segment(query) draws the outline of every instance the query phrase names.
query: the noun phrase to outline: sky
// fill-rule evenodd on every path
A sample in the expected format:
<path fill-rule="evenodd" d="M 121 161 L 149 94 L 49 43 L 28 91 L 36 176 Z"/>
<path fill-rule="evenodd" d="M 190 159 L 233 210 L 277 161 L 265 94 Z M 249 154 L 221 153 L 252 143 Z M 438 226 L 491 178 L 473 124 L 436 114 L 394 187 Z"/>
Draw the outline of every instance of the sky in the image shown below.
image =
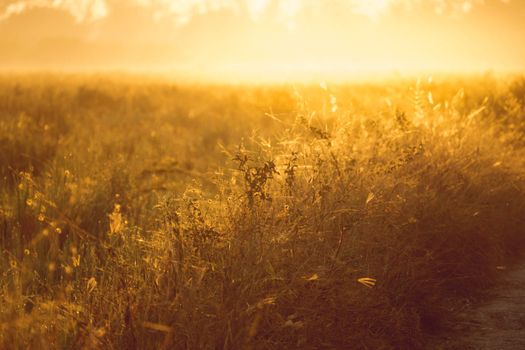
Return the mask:
<path fill-rule="evenodd" d="M 191 79 L 232 80 L 262 80 L 344 78 L 366 74 L 432 72 L 483 72 L 488 70 L 498 72 L 525 71 L 525 0 L 0 0 L 0 70 L 24 70 L 149 72 L 174 75 Z"/>

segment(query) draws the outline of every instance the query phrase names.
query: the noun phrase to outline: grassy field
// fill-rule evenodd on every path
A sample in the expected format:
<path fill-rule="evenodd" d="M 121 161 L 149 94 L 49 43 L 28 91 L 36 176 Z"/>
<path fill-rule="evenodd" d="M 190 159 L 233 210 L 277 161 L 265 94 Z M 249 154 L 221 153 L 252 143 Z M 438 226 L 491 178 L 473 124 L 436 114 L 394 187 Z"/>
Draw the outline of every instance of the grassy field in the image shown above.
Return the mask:
<path fill-rule="evenodd" d="M 91 349 L 282 349 L 286 348 L 417 349 L 474 294 L 493 283 L 499 267 L 517 258 L 525 245 L 525 78 L 516 77 L 455 77 L 341 85 L 224 86 L 186 86 L 153 79 L 101 76 L 3 75 L 0 84 L 0 349 L 86 348 Z"/>

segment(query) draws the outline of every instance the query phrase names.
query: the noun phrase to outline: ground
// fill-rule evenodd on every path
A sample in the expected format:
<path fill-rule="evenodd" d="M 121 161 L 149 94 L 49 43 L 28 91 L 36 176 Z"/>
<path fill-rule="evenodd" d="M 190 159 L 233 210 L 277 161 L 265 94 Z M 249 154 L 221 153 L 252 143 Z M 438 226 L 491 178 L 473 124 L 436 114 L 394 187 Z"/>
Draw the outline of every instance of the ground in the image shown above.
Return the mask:
<path fill-rule="evenodd" d="M 429 348 L 445 350 L 457 350 L 461 349 L 468 350 L 518 350 L 525 349 L 525 261 L 522 262 L 508 271 L 504 266 L 498 267 L 502 272 L 501 280 L 494 287 L 487 291 L 482 301 L 473 305 L 460 313 L 449 331 L 432 342 Z"/>

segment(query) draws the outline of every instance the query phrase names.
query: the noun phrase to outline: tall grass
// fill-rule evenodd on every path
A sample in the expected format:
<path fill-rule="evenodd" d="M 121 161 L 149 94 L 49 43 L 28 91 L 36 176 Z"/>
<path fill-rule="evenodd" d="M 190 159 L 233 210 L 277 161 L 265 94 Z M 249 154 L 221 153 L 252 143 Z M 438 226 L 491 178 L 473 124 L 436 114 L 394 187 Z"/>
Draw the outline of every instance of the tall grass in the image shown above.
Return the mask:
<path fill-rule="evenodd" d="M 0 134 L 2 187 L 0 201 L 0 348 L 192 348 L 272 349 L 293 348 L 422 348 L 427 334 L 438 330 L 465 298 L 494 282 L 496 267 L 518 257 L 524 245 L 524 79 L 501 80 L 490 78 L 326 87 L 180 87 L 162 83 L 79 77 L 4 77 L 0 82 Z"/>

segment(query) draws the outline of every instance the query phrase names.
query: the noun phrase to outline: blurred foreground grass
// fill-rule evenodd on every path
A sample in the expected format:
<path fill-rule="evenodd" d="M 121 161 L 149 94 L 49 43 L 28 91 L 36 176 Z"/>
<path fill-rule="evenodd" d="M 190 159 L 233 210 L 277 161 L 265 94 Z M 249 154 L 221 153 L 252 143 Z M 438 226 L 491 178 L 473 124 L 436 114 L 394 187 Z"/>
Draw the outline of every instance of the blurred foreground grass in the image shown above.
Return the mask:
<path fill-rule="evenodd" d="M 1 76 L 0 82 L 0 349 L 85 348 L 92 349 L 175 348 L 250 348 L 254 349 L 311 348 L 422 348 L 427 333 L 438 330 L 442 320 L 451 317 L 459 301 L 493 282 L 497 267 L 517 257 L 525 244 L 524 220 L 525 216 L 525 80 L 521 78 L 456 78 L 331 86 L 180 86 L 159 81 L 105 77 L 41 76 Z"/>

